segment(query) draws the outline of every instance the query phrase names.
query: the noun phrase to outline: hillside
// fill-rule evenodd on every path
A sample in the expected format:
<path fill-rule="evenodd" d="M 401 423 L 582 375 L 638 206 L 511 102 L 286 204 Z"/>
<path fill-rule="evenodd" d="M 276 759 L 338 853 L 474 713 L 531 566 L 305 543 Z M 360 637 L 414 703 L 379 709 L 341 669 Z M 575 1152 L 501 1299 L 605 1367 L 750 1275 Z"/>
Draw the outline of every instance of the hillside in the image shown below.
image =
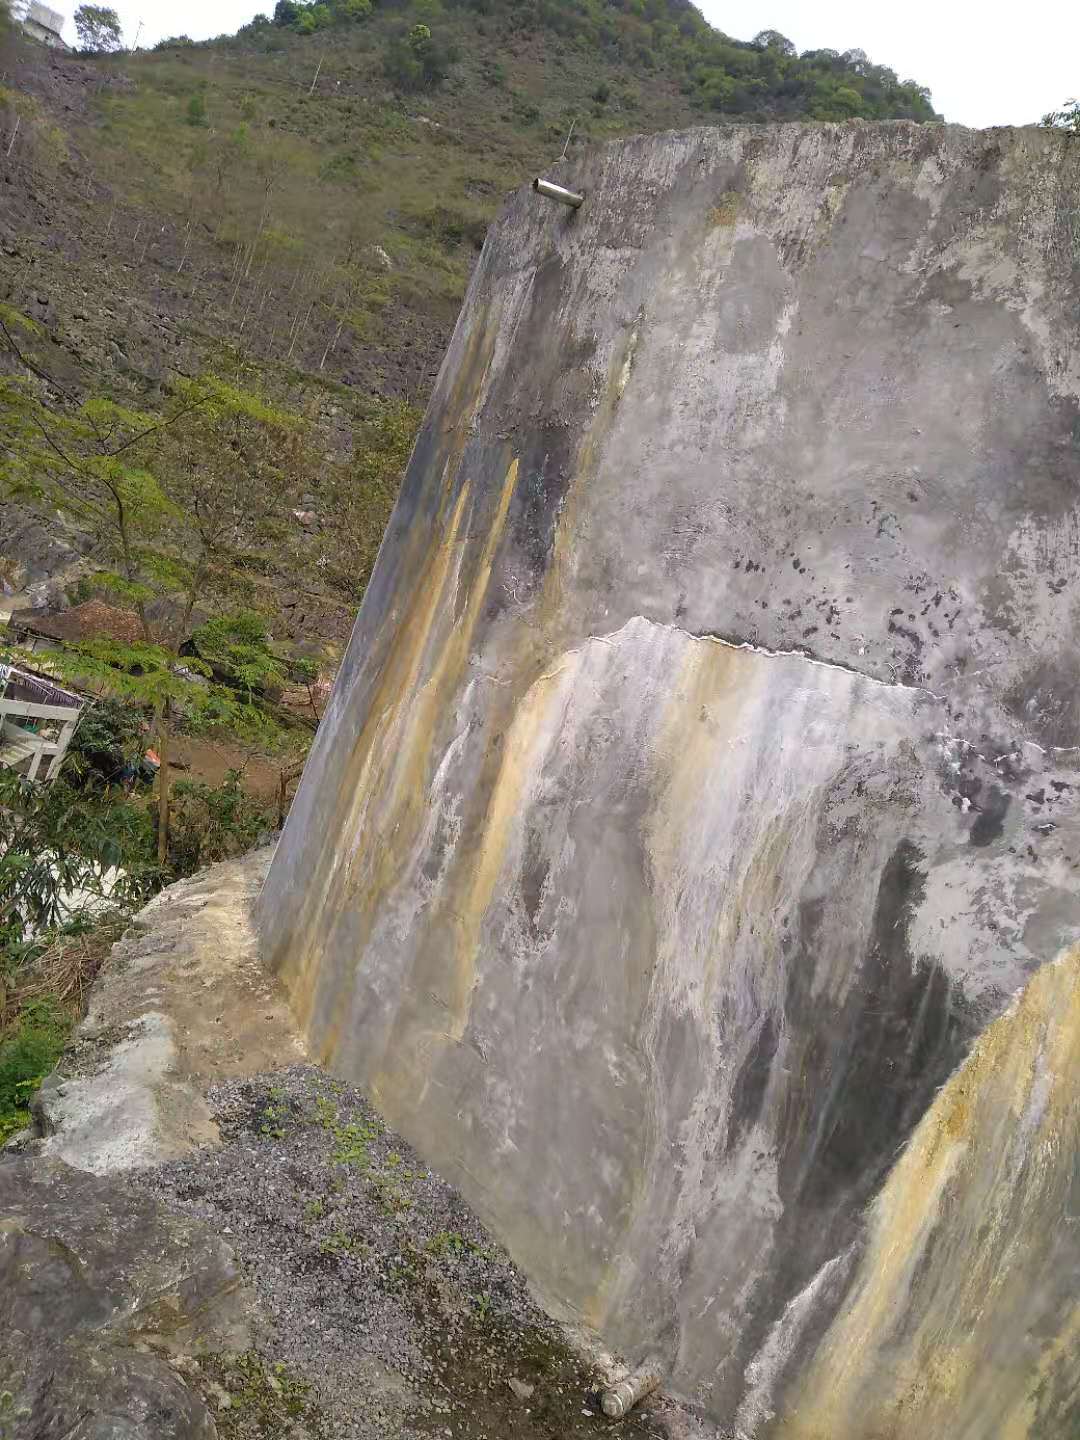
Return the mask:
<path fill-rule="evenodd" d="M 486 0 L 446 10 L 435 0 L 372 9 L 366 0 L 303 7 L 281 0 L 273 22 L 260 16 L 236 36 L 113 57 L 61 57 L 8 37 L 0 102 L 2 300 L 41 327 L 36 342 L 46 371 L 80 392 L 92 385 L 152 408 L 170 391 L 171 377 L 225 364 L 307 417 L 318 439 L 291 501 L 313 520 L 286 529 L 265 556 L 264 578 L 288 574 L 309 596 L 302 609 L 332 644 L 342 639 L 374 556 L 404 460 L 490 219 L 506 191 L 587 141 L 625 133 L 741 119 L 934 117 L 927 94 L 855 53 L 796 56 L 783 38 L 767 31 L 755 46 L 728 41 L 678 0 L 634 0 L 621 9 L 580 0 L 523 4 Z M 56 568 L 55 538 L 10 522 L 31 567 L 0 541 L 0 562 L 19 584 Z M 281 595 L 262 596 L 273 612 Z"/>

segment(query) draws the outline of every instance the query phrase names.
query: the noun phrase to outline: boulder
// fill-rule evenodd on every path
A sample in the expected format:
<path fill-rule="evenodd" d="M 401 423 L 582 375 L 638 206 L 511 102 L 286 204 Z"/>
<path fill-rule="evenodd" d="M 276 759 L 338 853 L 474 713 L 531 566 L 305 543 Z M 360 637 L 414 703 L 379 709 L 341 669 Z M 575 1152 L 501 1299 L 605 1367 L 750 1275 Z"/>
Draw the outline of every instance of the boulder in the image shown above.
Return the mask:
<path fill-rule="evenodd" d="M 45 1157 L 0 1158 L 0 1376 L 2 1433 L 18 1440 L 213 1440 L 217 1430 L 204 1401 L 182 1378 L 183 1359 L 201 1346 L 237 1352 L 250 1345 L 247 1317 L 252 1306 L 240 1282 L 230 1249 L 204 1224 L 179 1217 L 118 1179 L 96 1177 Z"/>

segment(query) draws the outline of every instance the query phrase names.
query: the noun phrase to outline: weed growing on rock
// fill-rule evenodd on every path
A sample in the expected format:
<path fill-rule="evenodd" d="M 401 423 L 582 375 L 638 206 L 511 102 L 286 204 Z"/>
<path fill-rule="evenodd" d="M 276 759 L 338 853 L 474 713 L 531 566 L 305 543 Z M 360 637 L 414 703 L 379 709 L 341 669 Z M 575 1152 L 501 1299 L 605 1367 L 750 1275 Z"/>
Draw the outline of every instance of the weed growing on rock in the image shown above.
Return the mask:
<path fill-rule="evenodd" d="M 217 1433 L 221 1440 L 284 1440 L 288 1437 L 325 1437 L 327 1432 L 312 1397 L 312 1386 L 292 1372 L 282 1361 L 266 1361 L 258 1352 L 251 1350 L 236 1356 L 202 1357 L 196 1380 L 201 1379 L 209 1403 L 217 1410 Z"/>
<path fill-rule="evenodd" d="M 0 1042 L 0 1142 L 29 1123 L 28 1103 L 31 1096 L 58 1060 L 72 1023 L 71 1017 L 51 999 L 39 999 L 27 1005 L 6 1038 Z"/>

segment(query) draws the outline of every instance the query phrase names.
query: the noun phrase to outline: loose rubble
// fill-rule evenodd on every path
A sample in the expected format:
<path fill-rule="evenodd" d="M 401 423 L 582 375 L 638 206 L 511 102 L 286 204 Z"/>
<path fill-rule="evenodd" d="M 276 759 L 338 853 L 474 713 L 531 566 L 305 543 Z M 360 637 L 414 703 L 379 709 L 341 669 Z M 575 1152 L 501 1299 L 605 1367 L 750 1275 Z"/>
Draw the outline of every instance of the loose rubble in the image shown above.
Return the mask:
<path fill-rule="evenodd" d="M 521 1274 L 459 1196 L 386 1126 L 359 1093 L 312 1067 L 295 1067 L 268 1075 L 227 1081 L 211 1089 L 208 1098 L 222 1143 L 132 1178 L 171 1208 L 206 1221 L 231 1246 L 265 1316 L 264 1332 L 245 1356 L 203 1358 L 188 1378 L 217 1410 L 216 1424 L 225 1440 L 273 1435 L 295 1440 L 411 1440 L 415 1437 L 473 1440 L 594 1437 L 614 1428 L 599 1410 L 604 1377 L 575 1354 L 560 1328 L 537 1308 Z M 686 1434 L 688 1420 L 669 1402 L 652 1399 L 616 1426 L 622 1438 Z"/>

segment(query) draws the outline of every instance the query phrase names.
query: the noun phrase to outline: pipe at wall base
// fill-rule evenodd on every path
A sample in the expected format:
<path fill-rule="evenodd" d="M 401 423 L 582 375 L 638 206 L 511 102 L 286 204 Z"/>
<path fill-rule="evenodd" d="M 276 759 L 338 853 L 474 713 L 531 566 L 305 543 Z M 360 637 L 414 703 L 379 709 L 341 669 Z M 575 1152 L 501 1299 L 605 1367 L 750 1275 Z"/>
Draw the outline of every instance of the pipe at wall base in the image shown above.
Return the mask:
<path fill-rule="evenodd" d="M 660 1386 L 662 1373 L 660 1361 L 654 1357 L 645 1361 L 626 1377 L 606 1389 L 601 1396 L 601 1408 L 605 1416 L 612 1419 L 622 1418 L 639 1401 Z"/>

